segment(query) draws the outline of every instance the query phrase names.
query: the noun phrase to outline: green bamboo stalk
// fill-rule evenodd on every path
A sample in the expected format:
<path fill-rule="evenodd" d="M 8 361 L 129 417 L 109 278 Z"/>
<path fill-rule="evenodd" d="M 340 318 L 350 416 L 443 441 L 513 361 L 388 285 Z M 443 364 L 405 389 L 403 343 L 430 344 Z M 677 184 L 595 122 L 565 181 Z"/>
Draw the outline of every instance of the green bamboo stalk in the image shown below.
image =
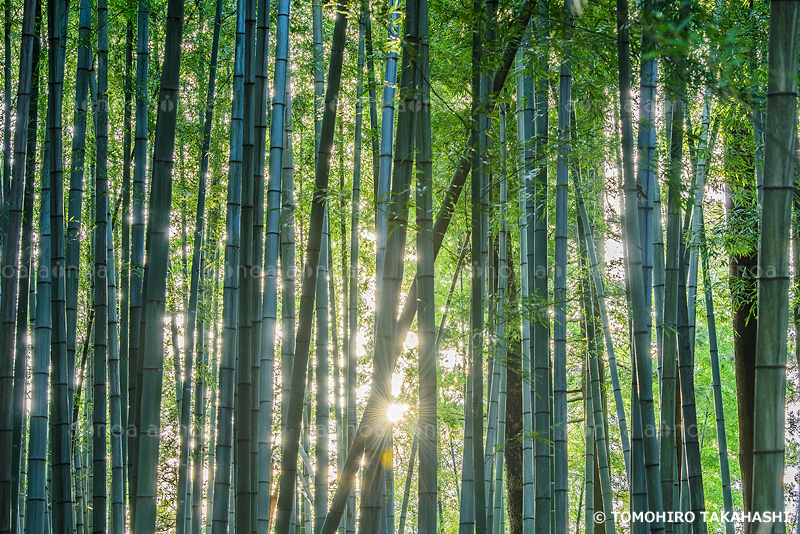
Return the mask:
<path fill-rule="evenodd" d="M 695 515 L 695 519 L 692 523 L 692 531 L 696 534 L 703 534 L 707 532 L 707 526 L 703 516 L 705 505 L 699 437 L 699 428 L 697 422 L 694 381 L 694 352 L 691 342 L 689 330 L 686 279 L 687 275 L 685 265 L 680 270 L 679 289 L 678 332 L 680 340 L 679 347 L 679 371 L 684 444 L 683 448 L 685 459 L 682 470 L 688 485 L 689 503 L 689 508 Z M 685 257 L 685 243 L 680 248 L 681 258 Z"/>
<path fill-rule="evenodd" d="M 256 0 L 245 0 L 244 46 L 244 62 L 242 142 L 242 186 L 240 230 L 240 257 L 237 331 L 238 335 L 237 361 L 235 366 L 236 380 L 234 411 L 234 433 L 236 472 L 234 479 L 235 493 L 235 527 L 237 531 L 246 532 L 254 527 L 255 496 L 253 492 L 253 460 L 252 455 L 254 426 L 251 421 L 254 398 L 253 376 L 260 375 L 252 369 L 256 363 L 253 344 L 254 296 L 256 289 L 253 273 L 254 259 L 254 208 L 255 204 L 254 179 L 254 97 L 255 71 L 254 67 L 255 53 Z"/>
<path fill-rule="evenodd" d="M 315 370 L 316 384 L 316 399 L 315 420 L 316 430 L 314 488 L 313 508 L 314 512 L 314 531 L 319 533 L 325 518 L 328 495 L 329 461 L 329 415 L 330 411 L 329 398 L 329 330 L 330 326 L 328 292 L 329 261 L 329 223 L 327 213 L 323 230 L 328 239 L 323 238 L 321 245 L 320 258 L 320 271 L 317 282 L 316 309 L 316 366 Z"/>
<path fill-rule="evenodd" d="M 475 514 L 473 505 L 474 499 L 474 486 L 475 486 L 472 449 L 473 445 L 473 420 L 470 416 L 472 408 L 472 385 L 471 368 L 465 357 L 464 367 L 467 371 L 465 375 L 464 418 L 463 458 L 462 463 L 459 517 L 459 534 L 473 534 L 475 530 Z"/>
<path fill-rule="evenodd" d="M 231 499 L 232 421 L 234 405 L 234 379 L 238 342 L 238 300 L 239 286 L 238 273 L 240 265 L 240 225 L 242 194 L 242 163 L 245 51 L 245 0 L 238 0 L 236 14 L 236 34 L 233 87 L 233 100 L 231 114 L 230 147 L 226 219 L 226 237 L 224 258 L 222 340 L 219 380 L 219 398 L 214 485 L 212 532 L 216 534 L 224 534 L 228 528 Z"/>
<path fill-rule="evenodd" d="M 388 52 L 386 56 L 381 115 L 380 154 L 378 180 L 376 188 L 376 277 L 377 281 L 376 302 L 380 302 L 380 294 L 387 236 L 388 209 L 390 201 L 389 195 L 392 172 L 392 154 L 395 116 L 395 105 L 397 74 L 397 65 L 401 44 L 398 34 L 398 28 L 401 15 L 401 0 L 392 0 L 390 5 L 388 31 Z"/>
<path fill-rule="evenodd" d="M 203 290 L 202 248 L 205 217 L 205 188 L 208 171 L 211 134 L 212 130 L 221 21 L 222 1 L 217 0 L 216 4 L 206 100 L 206 111 L 203 120 L 204 132 L 200 157 L 198 203 L 192 264 L 192 274 L 186 339 L 190 342 L 187 348 L 187 370 L 184 380 L 184 398 L 190 395 L 187 390 L 190 385 L 189 356 L 194 350 L 194 325 L 197 321 L 197 305 L 199 292 Z M 202 511 L 201 505 L 202 495 L 202 477 L 204 438 L 203 420 L 205 415 L 205 374 L 208 365 L 204 361 L 199 363 L 195 381 L 195 441 L 193 455 L 194 468 L 192 492 L 194 502 L 192 508 L 192 534 L 199 534 L 201 529 Z M 205 320 L 201 318 L 197 330 L 197 351 L 205 361 Z M 179 504 L 181 496 L 186 494 L 179 489 Z M 209 464 L 209 473 L 213 470 Z M 178 524 L 180 527 L 180 512 Z"/>
<path fill-rule="evenodd" d="M 569 524 L 568 487 L 567 416 L 567 242 L 567 232 L 569 177 L 567 160 L 570 150 L 570 121 L 572 74 L 569 58 L 561 63 L 560 74 L 558 109 L 558 149 L 555 215 L 556 219 L 555 234 L 554 317 L 554 372 L 554 452 L 555 467 L 554 474 L 555 483 L 554 524 L 555 532 L 567 532 Z M 572 23 L 572 15 L 570 9 L 570 1 L 566 1 L 565 6 L 568 30 Z M 569 49 L 564 47 L 564 56 L 569 57 Z"/>
<path fill-rule="evenodd" d="M 17 297 L 19 286 L 19 265 L 26 157 L 33 56 L 35 9 L 35 2 L 28 0 L 24 4 L 20 65 L 14 140 L 14 165 L 9 174 L 10 148 L 10 103 L 6 105 L 6 133 L 4 167 L 4 189 L 11 179 L 10 189 L 4 197 L 8 207 L 3 210 L 5 214 L 0 220 L 3 226 L 2 261 L 3 274 L 0 307 L 0 355 L 0 407 L 0 448 L 11 452 L 13 441 L 13 404 Z M 10 530 L 12 521 L 13 475 L 12 462 L 4 462 L 0 469 L 0 530 Z M 10 65 L 6 69 L 6 97 L 10 99 Z M 10 8 L 6 14 L 8 18 Z"/>
<path fill-rule="evenodd" d="M 196 349 L 198 358 L 197 369 L 195 375 L 194 410 L 192 423 L 193 439 L 193 449 L 191 455 L 192 467 L 191 506 L 191 518 L 191 534 L 198 534 L 202 531 L 203 497 L 203 488 L 206 447 L 206 407 L 207 379 L 209 372 L 206 323 L 209 317 L 208 302 L 206 295 L 206 286 L 208 275 L 208 262 L 206 250 L 212 235 L 207 228 L 204 240 L 206 244 L 201 256 L 201 262 L 198 299 L 200 308 L 200 314 L 197 321 L 197 344 Z"/>
<path fill-rule="evenodd" d="M 412 440 L 412 444 L 404 486 L 403 498 L 397 534 L 404 534 L 407 517 L 407 512 L 409 504 L 411 487 L 411 482 L 413 477 L 415 460 L 416 460 L 418 445 L 418 435 L 415 430 L 414 436 Z"/>
<path fill-rule="evenodd" d="M 472 272 L 470 294 L 470 361 L 472 389 L 471 413 L 473 438 L 472 447 L 474 479 L 473 494 L 473 504 L 476 534 L 485 534 L 487 530 L 486 488 L 482 482 L 486 479 L 484 463 L 480 461 L 484 445 L 483 418 L 484 390 L 483 378 L 484 368 L 484 311 L 486 292 L 484 275 L 486 264 L 485 244 L 488 238 L 486 220 L 488 205 L 485 198 L 487 182 L 483 161 L 487 144 L 485 107 L 487 95 L 481 89 L 483 77 L 483 0 L 473 0 L 473 16 L 475 27 L 472 33 L 472 73 L 471 138 L 477 143 L 471 154 L 471 226 L 472 230 L 471 263 Z"/>
<path fill-rule="evenodd" d="M 73 122 L 75 131 L 72 144 L 72 158 L 70 166 L 70 181 L 68 201 L 68 211 L 65 273 L 66 277 L 67 357 L 69 364 L 74 367 L 76 343 L 80 249 L 80 234 L 85 164 L 85 151 L 88 106 L 91 101 L 94 106 L 94 100 L 90 91 L 90 78 L 93 71 L 91 23 L 92 19 L 92 1 L 85 0 L 80 4 L 79 19 L 79 43 L 76 79 L 75 110 Z M 100 116 L 95 113 L 95 122 Z M 74 389 L 70 383 L 70 390 Z M 100 52 L 98 45 L 98 57 Z"/>
<path fill-rule="evenodd" d="M 418 63 L 421 95 L 419 99 L 420 105 L 416 136 L 417 162 L 416 204 L 417 236 L 417 278 L 419 290 L 418 315 L 417 321 L 419 337 L 418 347 L 419 361 L 419 418 L 415 437 L 419 435 L 419 460 L 418 533 L 423 534 L 437 534 L 438 475 L 439 467 L 438 455 L 439 443 L 439 433 L 437 420 L 438 380 L 436 320 L 434 270 L 433 217 L 433 180 L 430 97 L 429 31 L 428 0 L 421 0 L 418 5 L 419 31 L 420 38 Z"/>
<path fill-rule="evenodd" d="M 406 33 L 400 89 L 404 105 L 410 106 L 398 113 L 398 130 L 394 154 L 395 158 L 392 185 L 392 201 L 389 212 L 387 244 L 380 303 L 377 311 L 373 379 L 368 404 L 375 415 L 368 417 L 366 411 L 363 419 L 373 426 L 372 435 L 366 438 L 366 457 L 359 523 L 359 531 L 363 534 L 377 532 L 380 527 L 381 513 L 384 505 L 385 471 L 382 459 L 387 452 L 391 452 L 391 426 L 387 424 L 385 413 L 391 400 L 391 375 L 394 365 L 394 351 L 397 341 L 396 319 L 404 268 L 402 257 L 406 242 L 408 202 L 414 159 L 414 134 L 419 114 L 420 98 L 417 88 L 419 61 L 419 3 L 415 0 L 406 3 Z"/>
<path fill-rule="evenodd" d="M 507 229 L 506 222 L 507 187 L 506 167 L 507 149 L 505 104 L 501 103 L 499 107 L 499 117 L 500 127 L 499 136 L 500 150 L 499 189 L 500 216 L 498 236 L 498 317 L 496 328 L 497 349 L 494 358 L 494 368 L 499 370 L 500 382 L 498 386 L 497 447 L 495 454 L 494 484 L 493 519 L 492 532 L 499 533 L 505 532 L 503 478 L 505 447 L 507 377 L 508 369 L 507 339 L 509 335 L 506 317 L 506 297 L 508 289 Z"/>
<path fill-rule="evenodd" d="M 45 138 L 41 174 L 40 202 L 38 232 L 39 236 L 37 266 L 37 278 L 34 343 L 33 347 L 31 365 L 30 447 L 28 453 L 28 490 L 26 511 L 28 516 L 25 526 L 25 534 L 41 534 L 49 531 L 45 529 L 47 461 L 49 377 L 50 348 L 52 319 L 50 293 L 50 217 L 49 210 L 50 202 L 48 154 L 49 148 L 47 138 Z"/>
<path fill-rule="evenodd" d="M 111 212 L 107 212 L 106 236 L 106 254 L 108 289 L 108 353 L 110 437 L 110 452 L 112 468 L 111 475 L 111 527 L 110 531 L 114 534 L 121 534 L 125 531 L 124 472 L 122 409 L 121 395 L 119 327 L 118 321 L 116 269 Z"/>
<path fill-rule="evenodd" d="M 549 71 L 546 48 L 549 31 L 549 3 L 539 3 L 539 17 L 536 33 L 540 52 L 536 60 L 537 72 L 543 73 L 537 82 L 535 96 L 537 113 L 536 120 L 535 162 L 532 170 L 533 236 L 528 253 L 533 253 L 534 260 L 528 264 L 532 296 L 538 312 L 532 327 L 533 389 L 533 430 L 537 437 L 534 442 L 535 533 L 540 534 L 550 534 L 553 525 L 551 484 L 552 480 L 551 441 L 550 358 L 549 329 L 550 325 L 548 285 L 548 261 L 547 158 L 545 154 L 548 142 L 549 115 L 548 111 Z"/>
<path fill-rule="evenodd" d="M 123 115 L 123 167 L 121 233 L 120 280 L 120 334 L 119 339 L 120 357 L 121 419 L 123 434 L 122 438 L 123 484 L 127 489 L 128 475 L 128 409 L 130 401 L 129 396 L 129 346 L 128 341 L 130 329 L 130 249 L 131 226 L 132 156 L 132 115 L 134 92 L 132 72 L 133 68 L 133 16 L 130 12 L 126 18 L 124 90 L 125 100 Z M 127 490 L 123 496 L 123 507 L 126 503 Z"/>
<path fill-rule="evenodd" d="M 93 532 L 104 533 L 107 529 L 107 397 L 108 338 L 109 314 L 107 243 L 109 202 L 108 169 L 108 9 L 107 0 L 98 0 L 97 8 L 98 40 L 98 74 L 97 85 L 98 107 L 95 119 L 96 164 L 95 181 L 94 275 L 94 306 L 96 323 L 94 338 L 93 369 L 94 388 L 92 446 L 93 455 L 92 520 Z"/>
<path fill-rule="evenodd" d="M 591 407 L 593 431 L 592 435 L 595 446 L 596 460 L 599 467 L 600 485 L 602 489 L 603 519 L 605 531 L 611 534 L 615 533 L 615 526 L 613 514 L 613 500 L 606 442 L 606 435 L 601 397 L 599 366 L 597 354 L 589 348 L 588 355 L 588 365 L 591 383 L 586 385 L 591 389 L 588 401 Z M 582 252 L 588 251 L 591 258 L 592 244 L 592 233 L 584 230 L 590 228 L 588 218 L 585 217 L 585 210 L 582 210 L 578 221 L 579 237 L 583 237 L 582 241 L 585 245 Z M 598 297 L 590 282 L 587 275 L 584 292 L 584 310 L 586 323 L 592 322 L 591 310 L 594 310 L 594 305 L 591 301 Z M 593 326 L 587 328 L 587 335 L 592 335 Z M 578 197 L 580 206 L 580 193 L 576 191 Z M 584 263 L 589 259 L 584 256 Z"/>
<path fill-rule="evenodd" d="M 520 194 L 520 220 L 519 224 L 520 256 L 521 302 L 523 309 L 527 308 L 530 298 L 530 283 L 528 259 L 530 255 L 529 236 L 532 224 L 528 201 L 530 176 L 530 167 L 533 157 L 532 145 L 534 108 L 533 83 L 527 63 L 523 58 L 523 52 L 519 51 L 516 58 L 517 78 L 516 88 L 518 105 L 517 114 L 517 135 L 519 140 Z M 532 531 L 534 516 L 533 464 L 533 432 L 531 379 L 532 375 L 531 342 L 531 328 L 530 315 L 522 312 L 522 355 L 523 451 L 523 531 Z M 526 50 L 529 45 L 529 34 L 526 33 L 521 50 Z"/>
<path fill-rule="evenodd" d="M 798 15 L 800 3 L 794 1 L 771 4 L 770 18 L 767 102 L 767 139 L 765 145 L 762 214 L 759 244 L 759 276 L 758 295 L 759 323 L 756 348 L 755 386 L 755 425 L 753 489 L 752 511 L 757 512 L 782 512 L 784 508 L 784 490 L 783 486 L 785 397 L 789 279 L 789 233 L 791 226 L 791 204 L 793 188 L 793 154 L 796 147 L 796 103 L 797 83 L 793 75 L 797 65 Z M 770 522 L 762 519 L 753 523 L 755 533 L 783 531 L 783 521 Z"/>
<path fill-rule="evenodd" d="M 65 229 L 63 199 L 63 154 L 62 144 L 63 62 L 61 58 L 61 48 L 66 46 L 61 26 L 66 22 L 66 2 L 57 0 L 48 4 L 49 63 L 48 74 L 48 105 L 49 169 L 51 190 L 50 203 L 51 231 L 51 305 L 52 319 L 51 376 L 52 380 L 51 433 L 53 484 L 51 488 L 53 507 L 52 524 L 56 531 L 66 533 L 71 532 L 74 522 L 73 500 L 71 474 L 71 446 L 70 423 L 71 393 L 70 365 L 66 349 L 66 289 L 63 269 L 58 266 L 65 264 Z"/>
<path fill-rule="evenodd" d="M 169 255 L 169 226 L 176 125 L 179 100 L 179 83 L 184 10 L 183 0 L 170 0 L 167 13 L 166 33 L 153 159 L 153 173 L 149 206 L 148 237 L 148 261 L 145 285 L 144 328 L 142 332 L 142 367 L 140 428 L 144 429 L 138 443 L 139 466 L 135 525 L 138 531 L 146 532 L 155 530 L 157 489 L 157 467 L 160 443 L 160 413 L 162 389 L 164 348 L 163 339 L 163 320 L 165 309 L 167 262 Z"/>
<path fill-rule="evenodd" d="M 130 302 L 129 362 L 129 414 L 128 419 L 131 437 L 128 448 L 128 482 L 131 513 L 131 529 L 135 528 L 136 499 L 138 484 L 138 448 L 140 392 L 138 385 L 141 379 L 140 372 L 140 339 L 145 253 L 145 220 L 146 182 L 148 159 L 148 151 L 149 63 L 150 49 L 149 34 L 150 4 L 149 0 L 139 0 L 137 11 L 137 54 L 134 156 L 134 168 L 132 198 L 131 269 L 129 296 Z"/>
<path fill-rule="evenodd" d="M 30 299 L 29 290 L 35 290 L 35 283 L 31 283 L 31 274 L 35 269 L 32 257 L 33 214 L 35 187 L 36 157 L 38 130 L 39 66 L 41 47 L 41 24 L 38 23 L 33 45 L 33 61 L 26 152 L 21 241 L 20 251 L 19 296 L 16 313 L 15 354 L 24 356 L 15 358 L 14 367 L 14 410 L 12 444 L 12 459 L 11 532 L 15 534 L 22 531 L 24 524 L 24 512 L 25 502 L 24 491 L 26 438 L 27 412 L 25 405 L 27 394 L 28 344 L 30 319 L 34 319 L 35 299 Z M 36 13 L 40 18 L 41 10 L 39 6 Z"/>
<path fill-rule="evenodd" d="M 356 398 L 358 360 L 357 355 L 359 287 L 358 281 L 359 259 L 359 226 L 361 191 L 362 110 L 363 75 L 364 63 L 364 37 L 365 25 L 363 4 L 360 10 L 357 67 L 357 77 L 353 165 L 349 262 L 346 282 L 343 269 L 344 293 L 347 297 L 347 313 L 345 323 L 347 330 L 347 357 L 348 381 L 347 388 L 349 397 L 347 434 L 348 442 L 352 439 L 351 425 L 354 425 L 357 417 Z M 355 491 L 350 497 L 348 523 L 351 530 L 355 527 Z M 342 232 L 342 247 L 346 246 L 346 234 Z M 344 266 L 346 262 L 343 249 L 342 261 Z M 345 228 L 343 213 L 342 230 Z M 344 176 L 340 173 L 340 184 Z M 381 281 L 376 285 L 380 287 Z"/>
<path fill-rule="evenodd" d="M 208 449 L 208 480 L 207 485 L 205 533 L 211 532 L 213 527 L 213 519 L 214 501 L 217 430 L 217 410 L 219 385 L 218 374 L 219 365 L 218 354 L 219 340 L 220 336 L 215 328 L 212 333 L 211 350 L 211 362 L 210 377 L 211 393 L 209 401 L 210 441 Z M 219 285 L 220 269 L 218 263 L 221 255 L 218 250 L 215 255 L 214 268 L 214 279 L 212 287 L 213 308 L 211 316 L 212 325 L 219 325 L 219 299 L 217 295 L 219 291 Z"/>

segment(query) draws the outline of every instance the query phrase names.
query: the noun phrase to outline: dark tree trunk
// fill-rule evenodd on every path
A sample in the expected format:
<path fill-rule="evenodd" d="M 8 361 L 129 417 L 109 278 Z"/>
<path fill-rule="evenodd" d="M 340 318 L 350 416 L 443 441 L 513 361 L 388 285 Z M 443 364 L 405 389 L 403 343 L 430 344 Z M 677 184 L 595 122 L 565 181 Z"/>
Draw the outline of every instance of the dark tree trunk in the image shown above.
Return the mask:
<path fill-rule="evenodd" d="M 507 483 L 508 515 L 509 521 L 508 526 L 510 534 L 523 534 L 523 460 L 522 437 L 523 428 L 521 366 L 521 358 L 519 340 L 515 339 L 508 342 L 507 362 L 508 367 L 507 382 L 505 443 L 505 455 Z"/>
<path fill-rule="evenodd" d="M 729 280 L 732 302 L 732 316 L 739 433 L 739 455 L 744 510 L 749 512 L 752 498 L 754 426 L 756 337 L 757 333 L 756 272 L 758 259 L 757 234 L 754 238 L 732 237 L 730 243 L 732 247 L 729 263 Z M 725 152 L 727 181 L 726 204 L 728 224 L 735 237 L 740 233 L 745 221 L 756 208 L 756 189 L 753 154 L 748 142 L 749 132 L 744 130 L 730 132 Z M 749 532 L 749 524 L 745 523 L 745 532 Z"/>

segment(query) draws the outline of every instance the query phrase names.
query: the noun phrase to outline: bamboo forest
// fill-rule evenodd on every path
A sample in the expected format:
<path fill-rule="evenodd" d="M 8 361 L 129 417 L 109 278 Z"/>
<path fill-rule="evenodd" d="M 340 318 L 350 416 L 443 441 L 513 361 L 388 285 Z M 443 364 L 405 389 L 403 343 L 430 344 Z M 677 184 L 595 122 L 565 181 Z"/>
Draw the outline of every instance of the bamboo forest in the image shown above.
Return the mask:
<path fill-rule="evenodd" d="M 786 534 L 800 534 L 800 148 L 797 107 L 800 0 L 2 0 L 0 227 L 0 534 Z"/>

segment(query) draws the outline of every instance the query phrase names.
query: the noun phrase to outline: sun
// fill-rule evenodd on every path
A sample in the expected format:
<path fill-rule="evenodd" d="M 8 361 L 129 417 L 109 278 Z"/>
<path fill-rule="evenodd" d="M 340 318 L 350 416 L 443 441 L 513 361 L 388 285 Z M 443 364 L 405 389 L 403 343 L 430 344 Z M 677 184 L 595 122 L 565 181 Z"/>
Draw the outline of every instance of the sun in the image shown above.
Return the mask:
<path fill-rule="evenodd" d="M 404 404 L 391 404 L 387 411 L 387 417 L 391 423 L 395 423 L 401 420 L 405 413 L 408 409 L 408 405 Z"/>

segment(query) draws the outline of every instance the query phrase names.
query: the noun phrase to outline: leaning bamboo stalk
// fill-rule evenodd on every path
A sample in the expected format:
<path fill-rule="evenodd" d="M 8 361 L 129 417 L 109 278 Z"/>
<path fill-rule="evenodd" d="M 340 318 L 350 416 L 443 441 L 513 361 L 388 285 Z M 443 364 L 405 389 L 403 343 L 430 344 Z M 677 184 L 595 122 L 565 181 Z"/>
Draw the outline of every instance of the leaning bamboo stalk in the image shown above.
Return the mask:
<path fill-rule="evenodd" d="M 376 314 L 376 334 L 373 377 L 368 403 L 373 416 L 361 419 L 373 426 L 372 431 L 365 441 L 365 455 L 367 459 L 364 471 L 359 527 L 360 532 L 378 532 L 384 503 L 385 478 L 386 470 L 382 461 L 384 450 L 390 450 L 391 428 L 387 423 L 385 413 L 391 398 L 391 375 L 394 365 L 394 349 L 396 342 L 396 318 L 404 269 L 403 254 L 406 244 L 408 202 L 413 171 L 415 141 L 414 136 L 420 103 L 416 82 L 418 77 L 419 28 L 418 1 L 412 0 L 406 3 L 406 38 L 404 44 L 403 64 L 400 88 L 404 108 L 399 113 L 394 158 L 391 204 L 389 210 L 388 230 L 385 262 L 383 270 L 380 302 Z"/>
<path fill-rule="evenodd" d="M 312 206 L 305 267 L 303 275 L 295 357 L 293 363 L 285 439 L 281 454 L 281 474 L 280 489 L 277 506 L 276 531 L 287 532 L 290 525 L 294 499 L 294 481 L 297 471 L 297 450 L 299 443 L 303 405 L 301 401 L 305 395 L 311 325 L 318 272 L 324 214 L 330 171 L 330 155 L 332 146 L 339 90 L 341 83 L 341 72 L 347 25 L 347 0 L 340 0 L 338 7 L 331 51 L 329 72 L 319 151 L 320 164 L 315 170 L 315 187 Z"/>
<path fill-rule="evenodd" d="M 633 319 L 634 347 L 644 439 L 644 449 L 649 510 L 657 514 L 664 511 L 660 485 L 661 477 L 658 461 L 658 448 L 652 387 L 651 341 L 647 326 L 645 291 L 640 243 L 641 239 L 639 219 L 635 214 L 638 209 L 637 191 L 635 182 L 633 156 L 633 140 L 630 98 L 630 44 L 627 0 L 617 0 L 617 19 L 618 71 L 620 98 L 620 114 L 623 163 L 622 168 L 625 218 L 624 235 L 628 242 L 628 259 Z M 651 531 L 659 532 L 663 531 L 663 524 L 657 519 L 651 526 Z"/>
<path fill-rule="evenodd" d="M 356 431 L 354 441 L 342 470 L 341 482 L 332 500 L 327 519 L 323 529 L 323 534 L 330 534 L 337 527 L 331 526 L 338 523 L 342 516 L 347 497 L 354 482 L 355 475 L 363 452 L 365 427 L 361 423 Z M 434 253 L 438 253 L 458 199 L 471 166 L 471 161 L 468 156 L 471 151 L 467 149 L 463 153 L 451 180 L 448 191 L 437 216 L 434 226 Z M 491 90 L 493 94 L 497 94 L 505 83 L 533 10 L 534 2 L 526 1 L 515 14 L 512 34 L 504 48 L 499 67 L 494 76 Z M 413 283 L 398 323 L 398 339 L 400 343 L 404 340 L 416 313 L 416 289 Z M 375 416 L 376 407 L 368 402 L 362 421 Z M 398 347 L 395 347 L 395 361 L 399 353 Z M 469 148 L 472 144 L 472 137 L 467 144 Z"/>
<path fill-rule="evenodd" d="M 723 508 L 728 514 L 733 512 L 733 503 L 727 445 L 727 439 L 721 387 L 719 354 L 713 298 L 713 292 L 705 234 L 702 205 L 700 211 L 696 212 L 699 218 L 700 246 L 700 251 L 702 267 L 709 345 L 709 354 L 712 373 L 712 385 L 715 414 L 718 451 L 720 466 L 720 476 L 722 484 L 723 502 Z M 732 522 L 726 521 L 725 526 L 726 534 L 733 534 L 734 527 Z"/>
<path fill-rule="evenodd" d="M 580 179 L 576 174 L 575 179 L 576 200 L 578 207 L 580 219 L 586 234 L 586 243 L 595 292 L 595 296 L 600 315 L 603 331 L 606 351 L 612 382 L 623 453 L 627 473 L 630 473 L 630 449 L 627 425 L 621 391 L 613 341 L 610 328 L 610 322 L 605 301 L 605 293 L 604 284 L 600 270 L 595 245 L 595 238 L 588 216 L 581 189 Z"/>
<path fill-rule="evenodd" d="M 590 390 L 587 401 L 593 429 L 592 433 L 600 478 L 599 482 L 602 490 L 602 501 L 604 516 L 604 524 L 606 532 L 615 533 L 615 526 L 613 514 L 613 500 L 608 459 L 608 449 L 606 443 L 606 434 L 602 403 L 598 355 L 589 349 L 588 354 L 589 383 L 586 387 Z M 590 283 L 588 274 L 584 286 L 584 312 L 587 325 L 592 321 L 591 314 L 598 298 L 596 288 Z M 588 220 L 584 220 L 585 209 L 579 215 L 578 224 L 579 236 L 585 245 L 581 250 L 583 256 L 582 260 L 584 264 L 588 263 L 585 252 L 591 252 L 592 233 L 584 231 L 590 228 Z M 594 326 L 587 327 L 587 334 L 591 336 Z M 580 196 L 578 192 L 579 203 L 580 207 Z"/>

